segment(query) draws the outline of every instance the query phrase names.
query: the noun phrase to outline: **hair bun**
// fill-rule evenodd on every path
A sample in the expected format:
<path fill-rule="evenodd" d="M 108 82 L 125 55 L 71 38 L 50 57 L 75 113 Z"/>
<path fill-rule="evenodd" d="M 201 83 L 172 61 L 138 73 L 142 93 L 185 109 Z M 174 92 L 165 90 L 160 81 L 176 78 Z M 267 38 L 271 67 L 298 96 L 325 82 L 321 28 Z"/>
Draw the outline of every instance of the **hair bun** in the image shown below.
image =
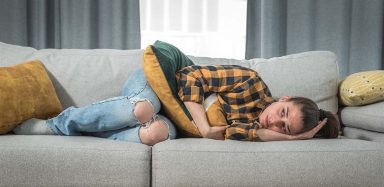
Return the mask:
<path fill-rule="evenodd" d="M 319 120 L 321 121 L 325 119 L 326 118 L 326 114 L 325 113 L 327 112 L 323 111 L 325 110 L 319 109 Z"/>

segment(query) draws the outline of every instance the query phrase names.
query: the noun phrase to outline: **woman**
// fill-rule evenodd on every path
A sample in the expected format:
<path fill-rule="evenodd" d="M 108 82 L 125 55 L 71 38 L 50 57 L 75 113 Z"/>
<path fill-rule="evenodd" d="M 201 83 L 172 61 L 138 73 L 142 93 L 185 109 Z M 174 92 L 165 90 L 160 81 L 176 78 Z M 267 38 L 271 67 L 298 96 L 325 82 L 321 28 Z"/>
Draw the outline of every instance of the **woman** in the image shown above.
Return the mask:
<path fill-rule="evenodd" d="M 303 139 L 309 139 L 315 136 L 321 138 L 335 138 L 338 136 L 340 125 L 338 121 L 332 113 L 319 109 L 317 105 L 311 100 L 303 97 L 283 97 L 278 101 L 274 101 L 268 88 L 256 72 L 250 69 L 239 66 L 228 65 L 224 66 L 197 66 L 195 65 L 186 67 L 179 71 L 177 75 L 179 90 L 179 96 L 186 106 L 199 130 L 203 137 L 215 139 L 228 139 L 254 141 L 294 140 Z M 221 105 L 226 115 L 228 126 L 210 127 L 202 104 L 205 98 L 212 94 L 216 94 Z"/>
<path fill-rule="evenodd" d="M 30 119 L 18 126 L 12 131 L 16 134 L 51 135 L 65 135 L 69 136 L 76 135 L 84 135 L 126 141 L 141 143 L 149 145 L 153 145 L 159 142 L 169 139 L 174 139 L 176 136 L 176 131 L 174 125 L 166 117 L 159 114 L 161 105 L 159 100 L 146 80 L 143 69 L 139 69 L 130 76 L 123 87 L 122 96 L 112 98 L 102 101 L 80 108 L 70 107 L 63 111 L 58 116 L 48 120 Z"/>
<path fill-rule="evenodd" d="M 224 133 L 226 139 L 257 141 L 258 140 L 265 141 L 299 139 L 310 139 L 325 125 L 322 131 L 325 137 L 334 137 L 327 134 L 330 125 L 326 125 L 327 118 L 319 122 L 319 110 L 314 102 L 305 98 L 297 98 L 285 97 L 275 103 L 267 87 L 255 71 L 239 66 L 193 66 L 184 67 L 176 74 L 179 88 L 179 95 L 192 115 L 194 121 L 203 137 L 214 139 L 224 139 Z M 160 107 L 160 102 L 147 82 L 142 69 L 140 69 L 131 76 L 124 86 L 123 96 L 109 99 L 81 108 L 70 107 L 54 118 L 47 120 L 30 119 L 13 130 L 17 134 L 45 134 L 68 135 L 87 135 L 126 141 L 139 142 L 149 145 L 153 145 L 164 140 L 175 138 L 176 132 L 172 123 L 165 117 L 158 114 Z M 226 113 L 227 120 L 229 125 L 220 127 L 210 127 L 202 103 L 206 97 L 213 93 L 217 94 L 223 109 Z M 328 113 L 328 119 L 335 119 L 332 114 Z"/>

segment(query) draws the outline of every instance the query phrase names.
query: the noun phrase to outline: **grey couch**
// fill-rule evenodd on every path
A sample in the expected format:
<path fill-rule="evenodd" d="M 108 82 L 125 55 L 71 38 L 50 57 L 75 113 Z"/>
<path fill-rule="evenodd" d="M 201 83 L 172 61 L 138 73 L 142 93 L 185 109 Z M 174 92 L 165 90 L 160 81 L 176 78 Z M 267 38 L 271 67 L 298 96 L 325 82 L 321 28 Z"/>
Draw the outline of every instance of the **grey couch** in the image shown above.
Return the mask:
<path fill-rule="evenodd" d="M 360 140 L 358 135 L 351 137 L 342 136 L 338 139 L 316 139 L 301 141 L 257 142 L 221 141 L 205 139 L 183 138 L 159 143 L 152 147 L 140 144 L 116 141 L 92 137 L 38 136 L 29 136 L 9 134 L 0 136 L 0 186 L 384 186 L 384 145 L 378 137 L 372 141 Z M 131 73 L 142 65 L 143 50 L 116 50 L 104 49 L 90 50 L 70 49 L 60 50 L 50 49 L 38 50 L 31 48 L 0 43 L 0 66 L 9 66 L 36 58 L 42 60 L 54 85 L 63 107 L 76 106 L 80 107 L 97 101 L 119 95 L 124 82 Z M 312 51 L 278 58 L 242 60 L 196 57 L 189 56 L 196 64 L 238 64 L 252 68 L 259 72 L 275 97 L 287 95 L 299 95 L 309 97 L 316 101 L 321 108 L 337 113 L 339 108 L 337 100 L 338 72 L 336 57 L 333 53 L 324 51 Z"/>

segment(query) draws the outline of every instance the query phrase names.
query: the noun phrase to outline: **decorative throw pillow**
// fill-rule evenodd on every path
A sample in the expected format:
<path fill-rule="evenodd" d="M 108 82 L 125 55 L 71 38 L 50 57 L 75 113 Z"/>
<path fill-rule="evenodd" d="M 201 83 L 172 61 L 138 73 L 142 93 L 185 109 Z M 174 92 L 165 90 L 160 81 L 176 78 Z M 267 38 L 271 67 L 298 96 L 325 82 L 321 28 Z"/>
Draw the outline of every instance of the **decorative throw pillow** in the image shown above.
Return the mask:
<path fill-rule="evenodd" d="M 4 134 L 9 132 L 20 123 L 30 118 L 34 118 L 45 119 L 56 116 L 58 114 L 62 111 L 62 107 L 51 81 L 43 65 L 40 61 L 36 60 L 9 67 L 0 67 L 0 134 Z"/>
<path fill-rule="evenodd" d="M 369 104 L 380 101 L 384 100 L 384 70 L 376 70 L 374 71 L 369 71 L 361 72 L 350 75 L 343 80 L 340 84 L 339 89 L 339 94 L 340 100 L 343 105 L 350 106 L 357 106 Z"/>
<path fill-rule="evenodd" d="M 191 116 L 181 100 L 179 99 L 175 74 L 176 72 L 184 67 L 189 66 L 194 64 L 189 58 L 173 45 L 160 41 L 156 41 L 153 46 L 151 45 L 147 47 L 144 53 L 143 67 L 147 80 L 159 98 L 163 105 L 163 109 L 167 116 L 174 122 L 182 136 L 189 137 L 201 137 L 200 133 L 195 125 Z M 215 102 L 206 109 L 209 123 L 213 126 L 224 125 L 223 120 L 225 122 L 224 114 L 219 104 Z"/>

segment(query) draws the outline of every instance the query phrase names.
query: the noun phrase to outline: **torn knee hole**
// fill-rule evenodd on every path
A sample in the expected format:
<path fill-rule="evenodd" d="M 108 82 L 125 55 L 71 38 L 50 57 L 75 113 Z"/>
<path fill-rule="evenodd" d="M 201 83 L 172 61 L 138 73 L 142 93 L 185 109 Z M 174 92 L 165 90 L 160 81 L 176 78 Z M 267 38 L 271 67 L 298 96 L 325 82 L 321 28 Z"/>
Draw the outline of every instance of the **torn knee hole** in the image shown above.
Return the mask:
<path fill-rule="evenodd" d="M 145 123 L 149 121 L 153 118 L 154 114 L 154 110 L 152 105 L 149 101 L 145 100 L 143 101 L 139 101 L 136 103 L 135 104 L 134 110 L 133 112 L 137 119 L 140 123 Z"/>
<path fill-rule="evenodd" d="M 140 138 L 142 142 L 143 143 L 149 145 L 153 145 L 162 141 L 166 140 L 168 137 L 169 136 L 168 127 L 163 120 L 156 120 L 148 127 L 150 128 L 141 128 L 140 131 Z"/>

